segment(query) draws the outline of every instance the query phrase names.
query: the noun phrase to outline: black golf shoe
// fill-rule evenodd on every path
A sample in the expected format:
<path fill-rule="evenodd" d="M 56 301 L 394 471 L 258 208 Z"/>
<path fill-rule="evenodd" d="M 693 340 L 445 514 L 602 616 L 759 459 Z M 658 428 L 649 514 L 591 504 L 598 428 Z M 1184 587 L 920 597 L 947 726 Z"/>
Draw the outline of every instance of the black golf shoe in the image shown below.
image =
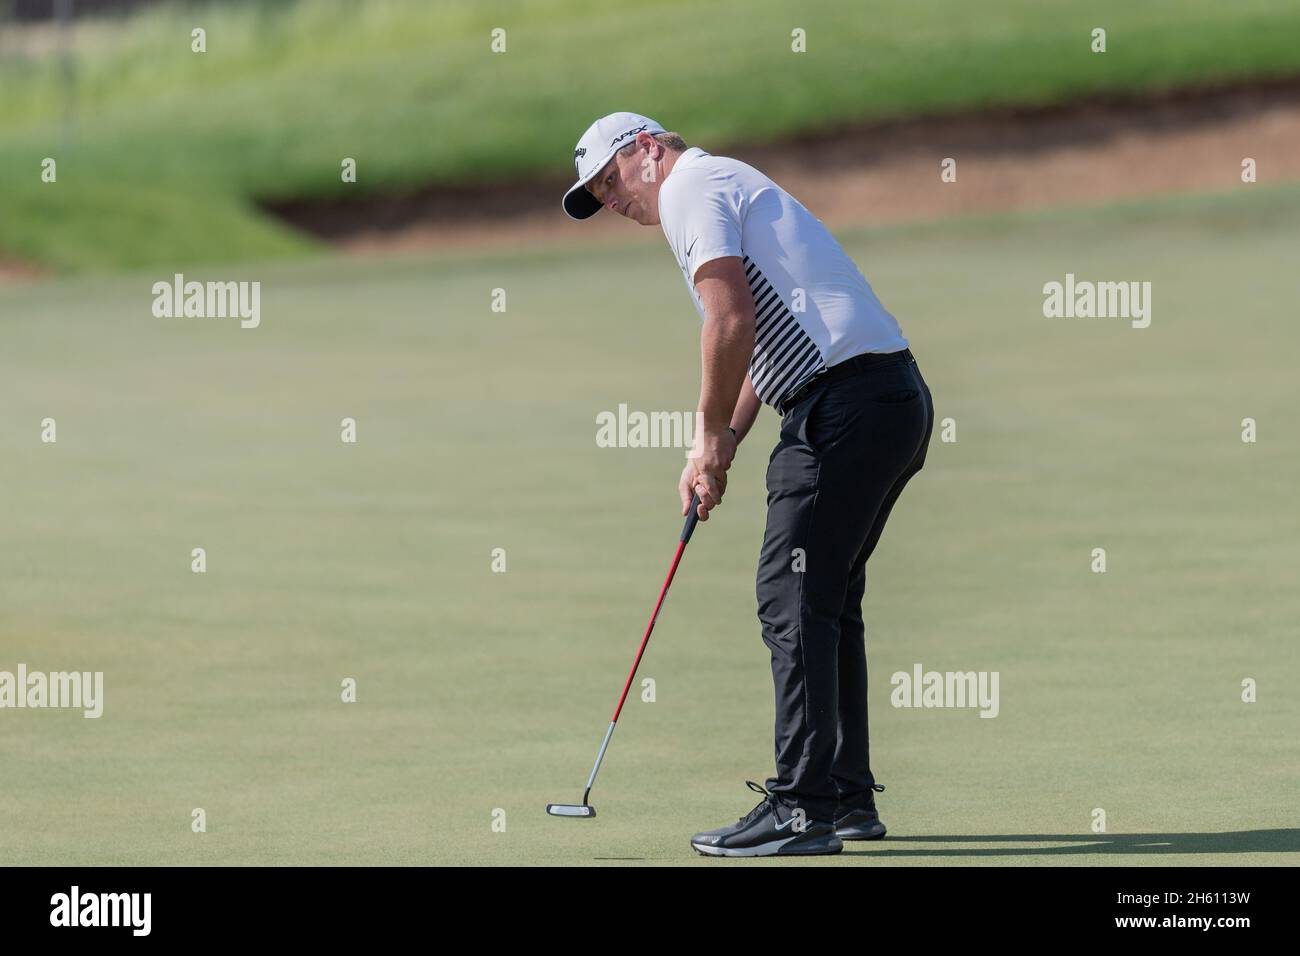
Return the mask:
<path fill-rule="evenodd" d="M 764 800 L 735 824 L 695 834 L 690 845 L 702 855 L 745 857 L 781 855 L 816 855 L 840 853 L 844 844 L 836 833 L 835 826 L 831 821 L 806 819 L 803 813 L 782 803 L 776 796 L 752 781 L 746 781 L 749 788 L 764 795 Z"/>
<path fill-rule="evenodd" d="M 836 835 L 842 840 L 871 840 L 883 838 L 887 832 L 885 825 L 880 821 L 874 801 L 874 792 L 883 792 L 885 787 L 879 784 L 874 784 L 868 792 L 868 806 L 836 815 L 835 828 Z"/>

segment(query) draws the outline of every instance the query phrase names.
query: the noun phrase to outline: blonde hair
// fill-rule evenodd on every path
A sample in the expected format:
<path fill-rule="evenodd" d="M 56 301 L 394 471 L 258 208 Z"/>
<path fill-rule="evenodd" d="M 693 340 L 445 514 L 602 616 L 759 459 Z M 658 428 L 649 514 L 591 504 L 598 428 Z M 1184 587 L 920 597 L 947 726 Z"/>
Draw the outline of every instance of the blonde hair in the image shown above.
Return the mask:
<path fill-rule="evenodd" d="M 664 133 L 652 134 L 654 139 L 663 147 L 678 152 L 682 152 L 689 148 L 681 135 L 675 132 L 666 132 Z M 636 147 L 635 141 L 618 150 L 620 155 L 626 155 Z"/>

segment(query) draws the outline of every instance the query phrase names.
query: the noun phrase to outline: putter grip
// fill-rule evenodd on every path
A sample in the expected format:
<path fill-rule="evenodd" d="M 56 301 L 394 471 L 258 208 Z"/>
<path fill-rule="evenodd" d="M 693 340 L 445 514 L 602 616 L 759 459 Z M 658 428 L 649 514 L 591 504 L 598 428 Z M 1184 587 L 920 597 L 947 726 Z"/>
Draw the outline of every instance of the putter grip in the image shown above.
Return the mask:
<path fill-rule="evenodd" d="M 698 493 L 695 493 L 692 499 L 684 526 L 679 540 L 683 543 L 688 542 L 698 522 L 698 508 L 700 501 Z"/>

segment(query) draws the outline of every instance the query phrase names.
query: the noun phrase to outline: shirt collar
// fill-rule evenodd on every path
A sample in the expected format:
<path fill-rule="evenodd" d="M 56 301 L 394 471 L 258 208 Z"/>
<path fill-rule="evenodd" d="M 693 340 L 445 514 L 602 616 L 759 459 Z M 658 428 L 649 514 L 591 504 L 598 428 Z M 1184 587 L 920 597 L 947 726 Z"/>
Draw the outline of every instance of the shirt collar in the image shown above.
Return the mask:
<path fill-rule="evenodd" d="M 665 183 L 678 168 L 689 165 L 696 160 L 709 155 L 706 151 L 699 147 L 690 147 L 681 154 L 674 164 L 673 168 L 665 179 Z M 661 188 L 658 198 L 658 204 L 662 223 L 662 203 L 663 193 Z"/>
<path fill-rule="evenodd" d="M 696 160 L 710 155 L 706 151 L 699 147 L 690 147 L 682 153 L 674 165 L 674 170 L 679 167 L 684 165 L 688 165 Z"/>

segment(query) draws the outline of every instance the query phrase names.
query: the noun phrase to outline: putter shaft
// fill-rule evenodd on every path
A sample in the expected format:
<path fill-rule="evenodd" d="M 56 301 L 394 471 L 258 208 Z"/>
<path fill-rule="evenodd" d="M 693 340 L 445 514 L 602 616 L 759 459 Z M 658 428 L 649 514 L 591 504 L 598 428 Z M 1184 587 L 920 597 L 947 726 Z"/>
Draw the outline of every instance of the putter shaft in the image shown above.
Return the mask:
<path fill-rule="evenodd" d="M 699 496 L 697 492 L 692 499 L 675 554 L 631 669 L 617 704 L 612 718 L 601 745 L 587 784 L 582 804 L 587 807 L 592 788 L 636 673 L 638 669 L 665 598 L 676 572 L 685 548 L 698 522 Z"/>

